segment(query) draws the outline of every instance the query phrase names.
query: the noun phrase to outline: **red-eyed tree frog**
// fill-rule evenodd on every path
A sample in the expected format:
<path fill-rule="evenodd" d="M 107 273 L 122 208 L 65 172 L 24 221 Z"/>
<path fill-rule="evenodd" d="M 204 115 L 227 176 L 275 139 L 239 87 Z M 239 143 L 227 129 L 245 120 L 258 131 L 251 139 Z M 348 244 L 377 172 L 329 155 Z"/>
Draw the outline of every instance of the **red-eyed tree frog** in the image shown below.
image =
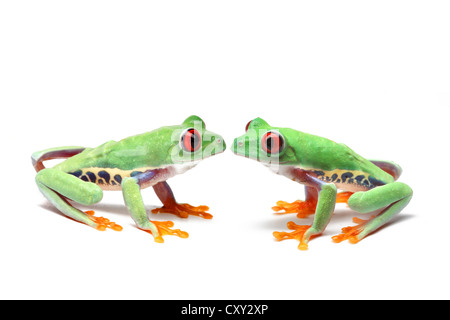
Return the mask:
<path fill-rule="evenodd" d="M 32 153 L 32 162 L 37 172 L 36 182 L 43 195 L 60 211 L 66 216 L 100 230 L 108 228 L 118 231 L 123 230 L 120 226 L 105 218 L 93 216 L 93 211 L 83 212 L 73 206 L 70 200 L 87 206 L 101 201 L 104 190 L 122 190 L 125 203 L 133 218 L 139 228 L 152 234 L 156 242 L 163 242 L 162 235 L 171 234 L 186 238 L 189 234 L 178 229 L 172 230 L 172 221 L 149 221 L 140 190 L 151 186 L 163 204 L 163 208 L 152 209 L 152 213 L 165 212 L 172 213 L 184 218 L 192 214 L 209 220 L 213 216 L 205 211 L 210 209 L 206 206 L 197 207 L 177 203 L 173 194 L 166 180 L 193 167 L 201 160 L 224 151 L 225 143 L 221 136 L 207 130 L 202 119 L 196 116 L 190 116 L 181 125 L 167 126 L 145 133 L 129 137 L 119 141 L 109 141 L 95 148 L 88 148 L 75 146 L 54 148 Z M 43 162 L 48 159 L 66 159 L 52 168 L 45 168 Z"/>
<path fill-rule="evenodd" d="M 288 128 L 273 127 L 261 118 L 256 118 L 247 124 L 245 134 L 235 139 L 231 149 L 235 154 L 247 157 L 262 163 L 272 169 L 273 171 L 305 186 L 306 200 L 290 203 L 280 201 L 273 207 L 274 211 L 286 213 L 298 213 L 298 217 L 302 218 L 315 213 L 314 219 L 311 225 L 298 225 L 293 222 L 288 222 L 288 227 L 293 232 L 273 232 L 274 236 L 277 240 L 296 239 L 300 241 L 298 248 L 302 250 L 307 250 L 310 239 L 321 234 L 326 227 L 333 213 L 336 202 L 346 202 L 350 208 L 360 213 L 368 213 L 378 210 L 382 210 L 369 220 L 354 218 L 355 226 L 343 228 L 343 233 L 332 238 L 336 243 L 348 239 L 351 243 L 355 243 L 382 226 L 408 204 L 412 197 L 413 191 L 408 185 L 396 181 L 403 170 L 398 165 L 389 161 L 368 160 L 356 153 L 346 145 L 334 142 L 328 139 Z M 338 188 L 345 192 L 337 193 Z"/>

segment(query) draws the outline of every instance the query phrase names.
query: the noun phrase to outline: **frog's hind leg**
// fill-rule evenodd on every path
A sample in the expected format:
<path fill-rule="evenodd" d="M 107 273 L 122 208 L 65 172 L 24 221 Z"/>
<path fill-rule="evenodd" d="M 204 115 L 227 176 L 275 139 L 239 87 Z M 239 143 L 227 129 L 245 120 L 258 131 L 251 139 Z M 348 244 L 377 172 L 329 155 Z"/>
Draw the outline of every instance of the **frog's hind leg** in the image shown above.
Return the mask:
<path fill-rule="evenodd" d="M 337 194 L 336 203 L 348 203 L 349 198 L 354 194 L 353 192 L 343 191 L 345 192 L 340 192 Z"/>
<path fill-rule="evenodd" d="M 36 182 L 40 190 L 47 199 L 61 212 L 66 216 L 102 231 L 108 228 L 119 231 L 123 228 L 105 218 L 93 216 L 91 211 L 83 212 L 71 205 L 66 199 L 69 199 L 84 205 L 89 205 L 97 203 L 102 199 L 103 193 L 99 186 L 93 183 L 81 180 L 74 176 L 59 170 L 50 168 L 46 168 L 39 171 L 36 177 Z"/>
<path fill-rule="evenodd" d="M 402 172 L 402 168 L 397 164 L 393 162 L 389 161 L 375 160 L 370 160 L 370 161 L 384 171 L 389 174 L 393 177 L 395 181 L 399 178 Z"/>
<path fill-rule="evenodd" d="M 318 200 L 318 191 L 313 187 L 305 186 L 305 201 L 297 200 L 291 203 L 284 201 L 278 201 L 274 207 L 271 209 L 275 211 L 279 214 L 296 213 L 298 218 L 306 218 L 310 215 L 314 214 L 315 212 Z M 354 192 L 341 192 L 337 194 L 336 203 L 346 203 L 353 193 Z"/>
<path fill-rule="evenodd" d="M 32 164 L 36 171 L 38 172 L 46 168 L 43 164 L 44 161 L 55 159 L 63 159 L 71 157 L 82 152 L 86 148 L 78 146 L 70 146 L 68 147 L 60 147 L 43 150 L 42 151 L 34 152 L 31 157 L 32 159 Z"/>
<path fill-rule="evenodd" d="M 315 212 L 318 200 L 318 192 L 314 187 L 305 186 L 305 201 L 297 200 L 291 203 L 284 201 L 278 201 L 274 207 L 271 209 L 275 211 L 279 214 L 296 213 L 298 218 L 305 218 L 312 214 L 316 213 Z"/>
<path fill-rule="evenodd" d="M 388 222 L 391 218 L 402 210 L 408 204 L 412 197 L 413 193 L 412 189 L 406 184 L 399 182 L 395 182 L 382 186 L 380 186 L 365 192 L 355 192 L 349 199 L 348 204 L 351 209 L 361 213 L 367 213 L 384 208 L 380 213 L 368 220 L 364 220 L 356 218 L 353 221 L 358 225 L 341 229 L 343 233 L 332 238 L 334 242 L 340 242 L 348 239 L 351 243 L 355 243 L 359 241 Z"/>
<path fill-rule="evenodd" d="M 154 185 L 153 186 L 155 192 L 163 204 L 163 207 L 154 209 L 152 211 L 154 214 L 162 212 L 169 213 L 177 215 L 182 218 L 186 218 L 190 215 L 198 216 L 207 219 L 212 219 L 213 216 L 207 212 L 210 207 L 203 205 L 197 207 L 190 205 L 186 203 L 177 203 L 175 199 L 174 195 L 170 187 L 165 180 Z"/>

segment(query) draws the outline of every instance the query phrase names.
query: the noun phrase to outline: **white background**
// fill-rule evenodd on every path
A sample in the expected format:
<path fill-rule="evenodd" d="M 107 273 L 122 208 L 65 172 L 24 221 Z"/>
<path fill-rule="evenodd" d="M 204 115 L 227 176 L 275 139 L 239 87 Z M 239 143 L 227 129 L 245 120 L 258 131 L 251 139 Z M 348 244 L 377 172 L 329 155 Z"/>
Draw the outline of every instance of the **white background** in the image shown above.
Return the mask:
<path fill-rule="evenodd" d="M 449 249 L 450 211 L 448 206 L 450 86 L 450 4 L 445 1 L 237 1 L 5 1 L 0 4 L 0 81 L 1 129 L 0 298 L 7 299 L 412 299 L 449 299 Z M 305 197 L 302 186 L 272 173 L 259 163 L 227 153 L 205 160 L 192 170 L 168 181 L 179 201 L 196 205 L 207 204 L 214 217 L 211 221 L 198 218 L 181 219 L 168 214 L 152 215 L 153 220 L 174 220 L 175 227 L 189 232 L 189 239 L 166 236 L 164 244 L 155 243 L 150 235 L 135 228 L 119 192 L 105 192 L 103 202 L 89 208 L 125 227 L 122 232 L 100 232 L 66 218 L 56 212 L 36 188 L 30 156 L 33 151 L 64 145 L 94 146 L 167 125 L 177 124 L 193 113 L 203 117 L 208 129 L 223 135 L 228 145 L 243 132 L 247 121 L 259 116 L 275 126 L 290 127 L 345 143 L 367 158 L 393 160 L 403 167 L 402 181 L 409 184 L 415 192 L 412 202 L 389 225 L 355 245 L 331 242 L 331 237 L 350 224 L 355 213 L 341 203 L 323 236 L 311 241 L 307 252 L 299 251 L 295 240 L 276 242 L 271 232 L 287 231 L 286 223 L 310 224 L 312 217 L 302 222 L 293 215 L 275 215 L 270 208 L 279 200 L 293 201 Z M 161 205 L 151 189 L 142 191 L 148 210 Z"/>

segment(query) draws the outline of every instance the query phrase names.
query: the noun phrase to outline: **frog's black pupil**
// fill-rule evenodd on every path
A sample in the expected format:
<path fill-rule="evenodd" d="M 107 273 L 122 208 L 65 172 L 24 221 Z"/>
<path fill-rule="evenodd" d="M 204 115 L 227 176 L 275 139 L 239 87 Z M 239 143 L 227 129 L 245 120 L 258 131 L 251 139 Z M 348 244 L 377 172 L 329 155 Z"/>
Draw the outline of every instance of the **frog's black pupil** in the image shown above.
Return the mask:
<path fill-rule="evenodd" d="M 281 152 L 284 148 L 284 139 L 283 137 L 279 135 L 278 137 L 279 141 L 279 149 L 276 151 Z"/>
<path fill-rule="evenodd" d="M 197 148 L 199 141 L 198 137 L 197 136 L 194 131 L 190 131 L 191 135 L 191 142 L 190 140 L 191 149 L 194 150 Z"/>
<path fill-rule="evenodd" d="M 192 152 L 194 152 L 200 147 L 201 143 L 201 138 L 198 133 L 195 129 L 188 129 L 181 139 L 182 147 L 185 151 Z"/>
<path fill-rule="evenodd" d="M 268 151 L 271 152 L 272 146 L 272 142 L 273 144 L 272 139 L 272 137 L 269 137 L 266 141 L 266 146 Z"/>
<path fill-rule="evenodd" d="M 284 140 L 282 136 L 280 134 L 272 132 L 268 132 L 265 137 L 264 146 L 266 152 L 270 154 L 275 153 L 282 152 L 280 151 L 284 149 Z"/>

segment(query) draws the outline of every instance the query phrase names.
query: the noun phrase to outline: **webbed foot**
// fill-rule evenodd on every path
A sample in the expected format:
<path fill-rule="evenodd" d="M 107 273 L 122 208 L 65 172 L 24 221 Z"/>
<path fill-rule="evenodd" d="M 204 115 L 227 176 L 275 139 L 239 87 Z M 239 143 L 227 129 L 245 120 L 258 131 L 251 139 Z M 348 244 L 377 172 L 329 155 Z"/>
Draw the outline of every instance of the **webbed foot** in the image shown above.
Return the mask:
<path fill-rule="evenodd" d="M 197 216 L 201 217 L 205 219 L 211 219 L 213 216 L 209 213 L 205 212 L 210 208 L 202 205 L 197 207 L 187 204 L 183 204 L 175 203 L 168 206 L 164 205 L 164 206 L 160 208 L 152 209 L 151 212 L 155 214 L 158 213 L 169 213 L 174 214 L 182 218 L 186 218 L 190 215 Z"/>
<path fill-rule="evenodd" d="M 94 216 L 95 212 L 91 210 L 87 210 L 89 211 L 85 211 L 85 212 L 88 216 L 96 225 L 96 229 L 100 231 L 104 231 L 108 228 L 109 228 L 116 231 L 121 231 L 123 228 L 119 225 L 114 222 L 112 222 L 108 219 L 103 217 L 98 217 Z"/>
<path fill-rule="evenodd" d="M 181 238 L 188 238 L 189 234 L 186 232 L 179 229 L 171 229 L 174 225 L 175 224 L 171 221 L 150 221 L 153 225 L 153 229 L 157 231 L 153 232 L 149 229 L 140 229 L 147 232 L 153 235 L 154 237 L 155 242 L 162 243 L 164 242 L 163 236 L 168 235 L 173 235 L 177 236 Z"/>
<path fill-rule="evenodd" d="M 339 243 L 345 240 L 349 240 L 349 242 L 354 244 L 358 242 L 359 242 L 359 240 L 358 236 L 364 229 L 367 224 L 374 216 L 367 220 L 365 220 L 355 217 L 353 218 L 353 222 L 358 224 L 356 225 L 342 228 L 342 233 L 338 235 L 332 237 L 333 242 Z"/>
<path fill-rule="evenodd" d="M 290 239 L 295 239 L 299 241 L 298 249 L 303 250 L 307 250 L 308 246 L 307 242 L 309 241 L 311 237 L 319 233 L 313 232 L 313 231 L 310 225 L 298 225 L 292 221 L 287 223 L 288 229 L 295 231 L 290 232 L 276 232 L 278 231 L 273 232 L 273 236 L 279 241 Z"/>
<path fill-rule="evenodd" d="M 290 203 L 283 201 L 278 201 L 276 206 L 275 206 L 271 208 L 279 214 L 296 213 L 297 213 L 297 217 L 300 218 L 305 218 L 312 214 L 316 213 L 315 212 L 316 207 L 317 203 L 316 201 L 306 201 L 298 200 L 291 203 Z M 278 212 L 281 211 L 284 210 L 284 212 Z"/>

